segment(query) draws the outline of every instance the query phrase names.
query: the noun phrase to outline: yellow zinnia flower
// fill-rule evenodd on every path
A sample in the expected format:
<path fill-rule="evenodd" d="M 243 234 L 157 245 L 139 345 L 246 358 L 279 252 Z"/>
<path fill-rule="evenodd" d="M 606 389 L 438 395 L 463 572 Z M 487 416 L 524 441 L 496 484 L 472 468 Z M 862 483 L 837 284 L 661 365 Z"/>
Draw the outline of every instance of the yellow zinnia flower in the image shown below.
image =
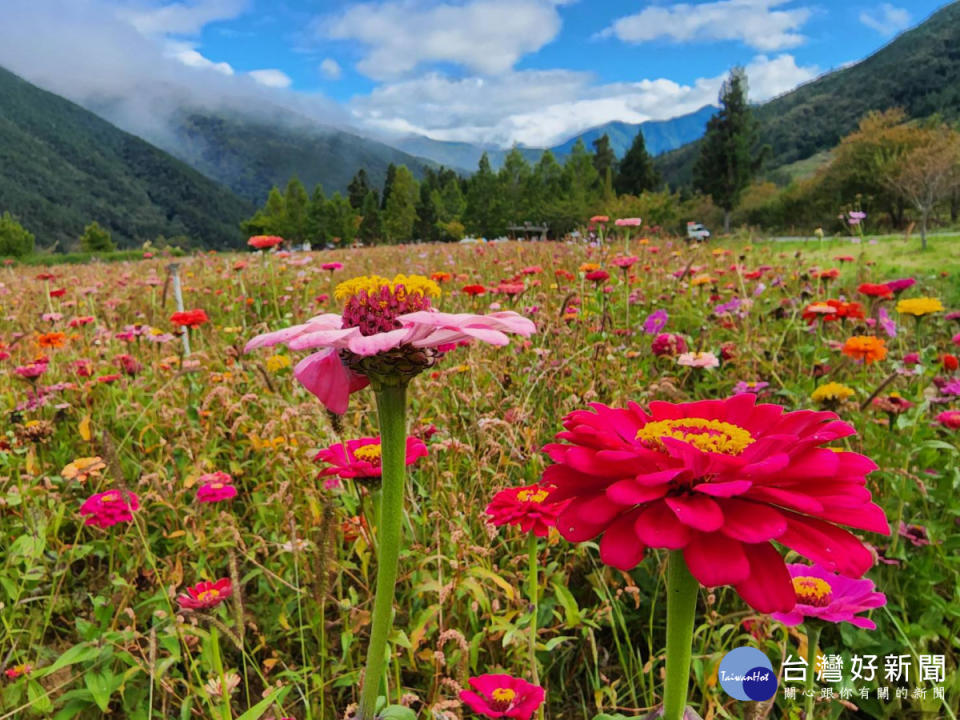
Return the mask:
<path fill-rule="evenodd" d="M 943 311 L 944 307 L 940 300 L 936 298 L 923 297 L 900 300 L 897 304 L 896 309 L 899 313 L 920 317 L 925 315 Z"/>
<path fill-rule="evenodd" d="M 834 382 L 830 382 L 815 389 L 811 396 L 814 401 L 820 403 L 842 401 L 854 395 L 854 390 L 840 383 Z"/>

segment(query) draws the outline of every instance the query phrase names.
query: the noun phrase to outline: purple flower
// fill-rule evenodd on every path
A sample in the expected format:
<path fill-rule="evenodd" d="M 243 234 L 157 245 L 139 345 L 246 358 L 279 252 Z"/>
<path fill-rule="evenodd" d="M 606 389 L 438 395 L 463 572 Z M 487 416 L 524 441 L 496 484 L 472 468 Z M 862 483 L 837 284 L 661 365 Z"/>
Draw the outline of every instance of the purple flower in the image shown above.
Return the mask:
<path fill-rule="evenodd" d="M 897 326 L 895 321 L 890 316 L 885 308 L 881 307 L 878 314 L 879 322 L 880 325 L 889 337 L 894 338 L 897 336 Z"/>
<path fill-rule="evenodd" d="M 664 309 L 659 309 L 649 315 L 644 322 L 643 327 L 646 334 L 654 335 L 660 332 L 666 325 L 668 321 L 668 314 Z"/>
<path fill-rule="evenodd" d="M 714 312 L 718 317 L 726 314 L 731 314 L 738 310 L 741 304 L 741 300 L 736 297 L 727 302 L 715 305 Z"/>
<path fill-rule="evenodd" d="M 758 393 L 769 386 L 769 382 L 759 381 L 750 382 L 740 381 L 736 383 L 733 389 L 734 394 L 754 393 Z"/>

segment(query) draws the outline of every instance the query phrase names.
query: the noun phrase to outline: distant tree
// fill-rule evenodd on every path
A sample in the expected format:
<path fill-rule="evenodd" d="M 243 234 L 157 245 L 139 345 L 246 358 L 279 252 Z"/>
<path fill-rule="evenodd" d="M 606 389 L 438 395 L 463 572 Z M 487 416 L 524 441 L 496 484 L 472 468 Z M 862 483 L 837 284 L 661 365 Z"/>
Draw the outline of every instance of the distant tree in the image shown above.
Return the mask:
<path fill-rule="evenodd" d="M 383 235 L 381 214 L 379 206 L 379 198 L 376 190 L 369 190 L 361 206 L 361 214 L 362 218 L 358 233 L 359 238 L 365 245 L 372 245 L 381 239 Z"/>
<path fill-rule="evenodd" d="M 466 202 L 458 178 L 455 173 L 450 173 L 441 186 L 432 191 L 433 204 L 437 211 L 438 223 L 448 223 L 452 221 L 459 221 L 462 217 L 466 206 Z"/>
<path fill-rule="evenodd" d="M 504 198 L 499 189 L 498 177 L 493 171 L 487 153 L 483 153 L 479 162 L 477 172 L 470 178 L 466 198 L 466 207 L 463 220 L 467 231 L 486 237 L 497 237 L 505 233 L 507 223 Z"/>
<path fill-rule="evenodd" d="M 281 235 L 291 243 L 302 243 L 306 238 L 307 231 L 306 224 L 309 200 L 306 190 L 300 180 L 295 176 L 288 181 L 283 199 L 284 211 L 281 226 L 283 231 Z"/>
<path fill-rule="evenodd" d="M 949 198 L 960 185 L 960 135 L 945 126 L 919 130 L 923 135 L 916 146 L 903 154 L 883 180 L 891 189 L 914 207 L 920 215 L 922 249 L 926 249 L 928 220 L 936 205 Z"/>
<path fill-rule="evenodd" d="M 578 139 L 564 163 L 562 174 L 562 191 L 552 199 L 552 207 L 558 229 L 562 225 L 570 230 L 570 217 L 579 216 L 579 222 L 591 215 L 600 203 L 602 192 L 602 181 L 593 164 L 593 159 L 581 139 Z"/>
<path fill-rule="evenodd" d="M 360 210 L 370 190 L 367 174 L 364 168 L 360 168 L 352 179 L 347 189 L 349 200 L 352 207 L 356 210 Z"/>
<path fill-rule="evenodd" d="M 612 148 L 609 135 L 605 133 L 600 137 L 595 139 L 592 143 L 594 150 L 593 163 L 598 175 L 601 179 L 605 178 L 608 172 L 615 172 L 617 161 L 616 154 Z"/>
<path fill-rule="evenodd" d="M 397 172 L 397 166 L 391 162 L 388 167 L 380 200 L 381 204 L 379 209 L 385 210 L 391 193 Z"/>
<path fill-rule="evenodd" d="M 527 160 L 519 148 L 515 147 L 506 155 L 502 166 L 497 175 L 499 190 L 503 204 L 503 213 L 508 223 L 522 222 L 530 219 L 529 179 L 532 174 L 532 170 Z"/>
<path fill-rule="evenodd" d="M 89 252 L 109 252 L 115 250 L 115 246 L 111 238 L 109 231 L 103 228 L 95 221 L 87 225 L 80 239 L 80 244 L 83 250 Z"/>
<path fill-rule="evenodd" d="M 327 200 L 321 184 L 317 184 L 314 189 L 307 208 L 305 226 L 307 239 L 312 243 L 325 244 L 328 238 L 327 227 Z"/>
<path fill-rule="evenodd" d="M 617 193 L 637 196 L 643 192 L 655 190 L 660 183 L 660 177 L 646 148 L 643 133 L 638 131 L 629 149 L 620 163 L 614 182 L 614 186 Z"/>
<path fill-rule="evenodd" d="M 333 242 L 338 242 L 342 247 L 351 244 L 357 236 L 359 216 L 355 214 L 348 198 L 343 196 L 340 192 L 336 192 L 326 203 L 325 223 L 328 239 Z"/>
<path fill-rule="evenodd" d="M 8 212 L 4 212 L 0 219 L 0 256 L 15 257 L 23 257 L 32 253 L 34 249 L 34 235 L 28 231 Z"/>
<path fill-rule="evenodd" d="M 710 195 L 716 205 L 724 210 L 724 232 L 729 232 L 731 213 L 737 206 L 744 191 L 759 169 L 759 158 L 755 158 L 752 152 L 756 139 L 756 124 L 749 106 L 747 79 L 743 68 L 738 67 L 733 69 L 722 87 L 719 95 L 720 109 L 708 122 L 705 135 L 700 146 L 700 155 L 694 167 L 694 184 L 699 190 Z"/>
<path fill-rule="evenodd" d="M 437 225 L 438 219 L 438 210 L 434 202 L 435 186 L 431 181 L 435 181 L 435 175 L 431 174 L 420 183 L 418 201 L 416 205 L 416 217 L 412 236 L 425 242 L 434 242 L 440 240 L 440 231 Z"/>
<path fill-rule="evenodd" d="M 396 170 L 383 216 L 384 235 L 391 244 L 411 240 L 416 217 L 416 208 L 419 198 L 419 189 L 418 184 L 409 169 L 401 165 Z"/>

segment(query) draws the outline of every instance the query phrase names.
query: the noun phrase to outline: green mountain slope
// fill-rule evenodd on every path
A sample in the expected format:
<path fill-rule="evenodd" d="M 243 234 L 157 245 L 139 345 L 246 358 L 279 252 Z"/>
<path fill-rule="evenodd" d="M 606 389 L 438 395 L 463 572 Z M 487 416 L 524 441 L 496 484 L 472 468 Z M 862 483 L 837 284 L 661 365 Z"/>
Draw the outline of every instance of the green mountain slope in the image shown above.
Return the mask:
<path fill-rule="evenodd" d="M 910 117 L 919 118 L 939 113 L 948 118 L 960 117 L 960 2 L 954 2 L 940 10 L 919 26 L 904 33 L 884 48 L 860 63 L 829 74 L 756 108 L 760 143 L 771 146 L 772 153 L 766 167 L 773 169 L 806 158 L 833 147 L 856 127 L 861 117 L 871 110 L 881 110 L 898 106 L 904 108 Z M 666 180 L 673 186 L 689 184 L 699 145 L 694 142 L 657 158 L 656 164 Z"/>
<path fill-rule="evenodd" d="M 69 248 L 82 233 L 85 225 L 94 220 L 110 230 L 118 247 L 128 247 L 159 237 L 185 235 L 207 247 L 239 246 L 243 240 L 238 223 L 253 211 L 248 203 L 180 161 L 144 141 L 117 128 L 76 104 L 36 87 L 0 67 L 0 211 L 11 211 L 36 237 L 39 246 Z"/>
<path fill-rule="evenodd" d="M 431 162 L 408 154 L 387 145 L 305 120 L 301 123 L 273 123 L 233 113 L 212 114 L 204 112 L 180 111 L 171 121 L 173 133 L 149 139 L 207 176 L 228 187 L 240 196 L 261 203 L 274 185 L 282 188 L 294 174 L 311 190 L 319 182 L 327 192 L 344 191 L 356 172 L 363 167 L 373 187 L 382 187 L 389 164 L 406 165 L 418 178 Z"/>

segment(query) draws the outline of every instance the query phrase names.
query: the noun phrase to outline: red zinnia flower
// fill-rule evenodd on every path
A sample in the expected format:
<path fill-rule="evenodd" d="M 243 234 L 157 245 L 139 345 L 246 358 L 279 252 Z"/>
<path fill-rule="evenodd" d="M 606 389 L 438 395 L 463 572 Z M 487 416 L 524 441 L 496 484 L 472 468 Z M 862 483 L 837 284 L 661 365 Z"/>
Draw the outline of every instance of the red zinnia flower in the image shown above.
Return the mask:
<path fill-rule="evenodd" d="M 196 309 L 192 310 L 176 312 L 171 315 L 170 320 L 175 325 L 195 328 L 208 322 L 209 318 L 206 312 L 202 309 Z"/>
<path fill-rule="evenodd" d="M 468 679 L 469 684 L 473 690 L 464 690 L 460 692 L 460 700 L 474 712 L 489 718 L 509 718 L 517 720 L 529 720 L 544 701 L 545 695 L 542 687 L 528 683 L 522 679 L 503 674 L 486 674 Z"/>
<path fill-rule="evenodd" d="M 183 594 L 177 597 L 177 601 L 183 610 L 207 609 L 217 605 L 232 595 L 232 584 L 230 578 L 222 578 L 215 582 L 203 581 L 194 586 L 186 588 L 188 594 Z"/>
<path fill-rule="evenodd" d="M 889 286 L 885 284 L 863 283 L 858 288 L 858 292 L 871 297 L 890 298 L 893 296 L 893 292 Z"/>
<path fill-rule="evenodd" d="M 956 355 L 950 354 L 942 354 L 940 358 L 941 364 L 945 371 L 952 372 L 956 371 L 960 365 L 960 360 Z"/>
<path fill-rule="evenodd" d="M 603 535 L 599 550 L 603 562 L 628 571 L 642 560 L 647 547 L 682 549 L 690 571 L 704 586 L 733 585 L 747 603 L 761 612 L 791 611 L 796 601 L 788 570 L 771 541 L 779 542 L 829 569 L 859 578 L 874 562 L 871 553 L 857 538 L 836 523 L 883 534 L 890 534 L 883 510 L 872 502 L 864 477 L 877 467 L 867 456 L 820 446 L 854 434 L 855 430 L 831 412 L 786 412 L 777 405 L 757 404 L 754 394 L 741 394 L 728 399 L 678 404 L 651 402 L 649 414 L 633 402 L 627 409 L 614 409 L 598 403 L 568 415 L 557 438 L 568 442 L 546 445 L 545 452 L 557 463 L 545 470 L 542 481 L 556 486 L 549 500 L 571 502 L 559 515 L 557 528 L 565 538 L 578 543 Z"/>
<path fill-rule="evenodd" d="M 52 298 L 56 298 L 63 297 L 66 293 L 66 288 L 59 288 L 49 291 L 49 296 Z"/>
<path fill-rule="evenodd" d="M 484 294 L 487 291 L 483 285 L 476 284 L 471 285 L 467 285 L 462 288 L 462 292 L 473 297 Z"/>
<path fill-rule="evenodd" d="M 485 511 L 494 525 L 499 526 L 508 524 L 520 526 L 522 531 L 526 533 L 532 532 L 539 537 L 547 537 L 550 527 L 556 527 L 557 514 L 564 508 L 564 503 L 557 504 L 546 502 L 551 489 L 538 485 L 504 489 L 495 494 Z"/>
<path fill-rule="evenodd" d="M 651 349 L 654 355 L 658 356 L 668 356 L 672 357 L 687 352 L 687 345 L 684 338 L 680 335 L 668 333 L 661 333 L 656 336 L 652 342 Z"/>
<path fill-rule="evenodd" d="M 585 278 L 599 284 L 609 279 L 610 275 L 607 271 L 601 269 L 597 269 L 586 273 Z"/>
<path fill-rule="evenodd" d="M 262 235 L 260 236 L 254 236 L 249 238 L 248 245 L 257 249 L 264 249 L 277 246 L 283 243 L 284 239 L 278 236 L 268 236 Z"/>
<path fill-rule="evenodd" d="M 336 487 L 340 483 L 336 476 L 343 479 L 354 478 L 368 478 L 381 477 L 381 442 L 379 437 L 365 437 L 355 440 L 347 441 L 346 445 L 339 443 L 319 451 L 314 458 L 315 461 L 327 463 L 331 466 L 320 471 L 320 476 L 330 478 L 325 483 L 326 488 Z M 406 465 L 412 465 L 420 458 L 428 455 L 427 448 L 423 441 L 416 437 L 410 436 L 406 438 Z"/>

